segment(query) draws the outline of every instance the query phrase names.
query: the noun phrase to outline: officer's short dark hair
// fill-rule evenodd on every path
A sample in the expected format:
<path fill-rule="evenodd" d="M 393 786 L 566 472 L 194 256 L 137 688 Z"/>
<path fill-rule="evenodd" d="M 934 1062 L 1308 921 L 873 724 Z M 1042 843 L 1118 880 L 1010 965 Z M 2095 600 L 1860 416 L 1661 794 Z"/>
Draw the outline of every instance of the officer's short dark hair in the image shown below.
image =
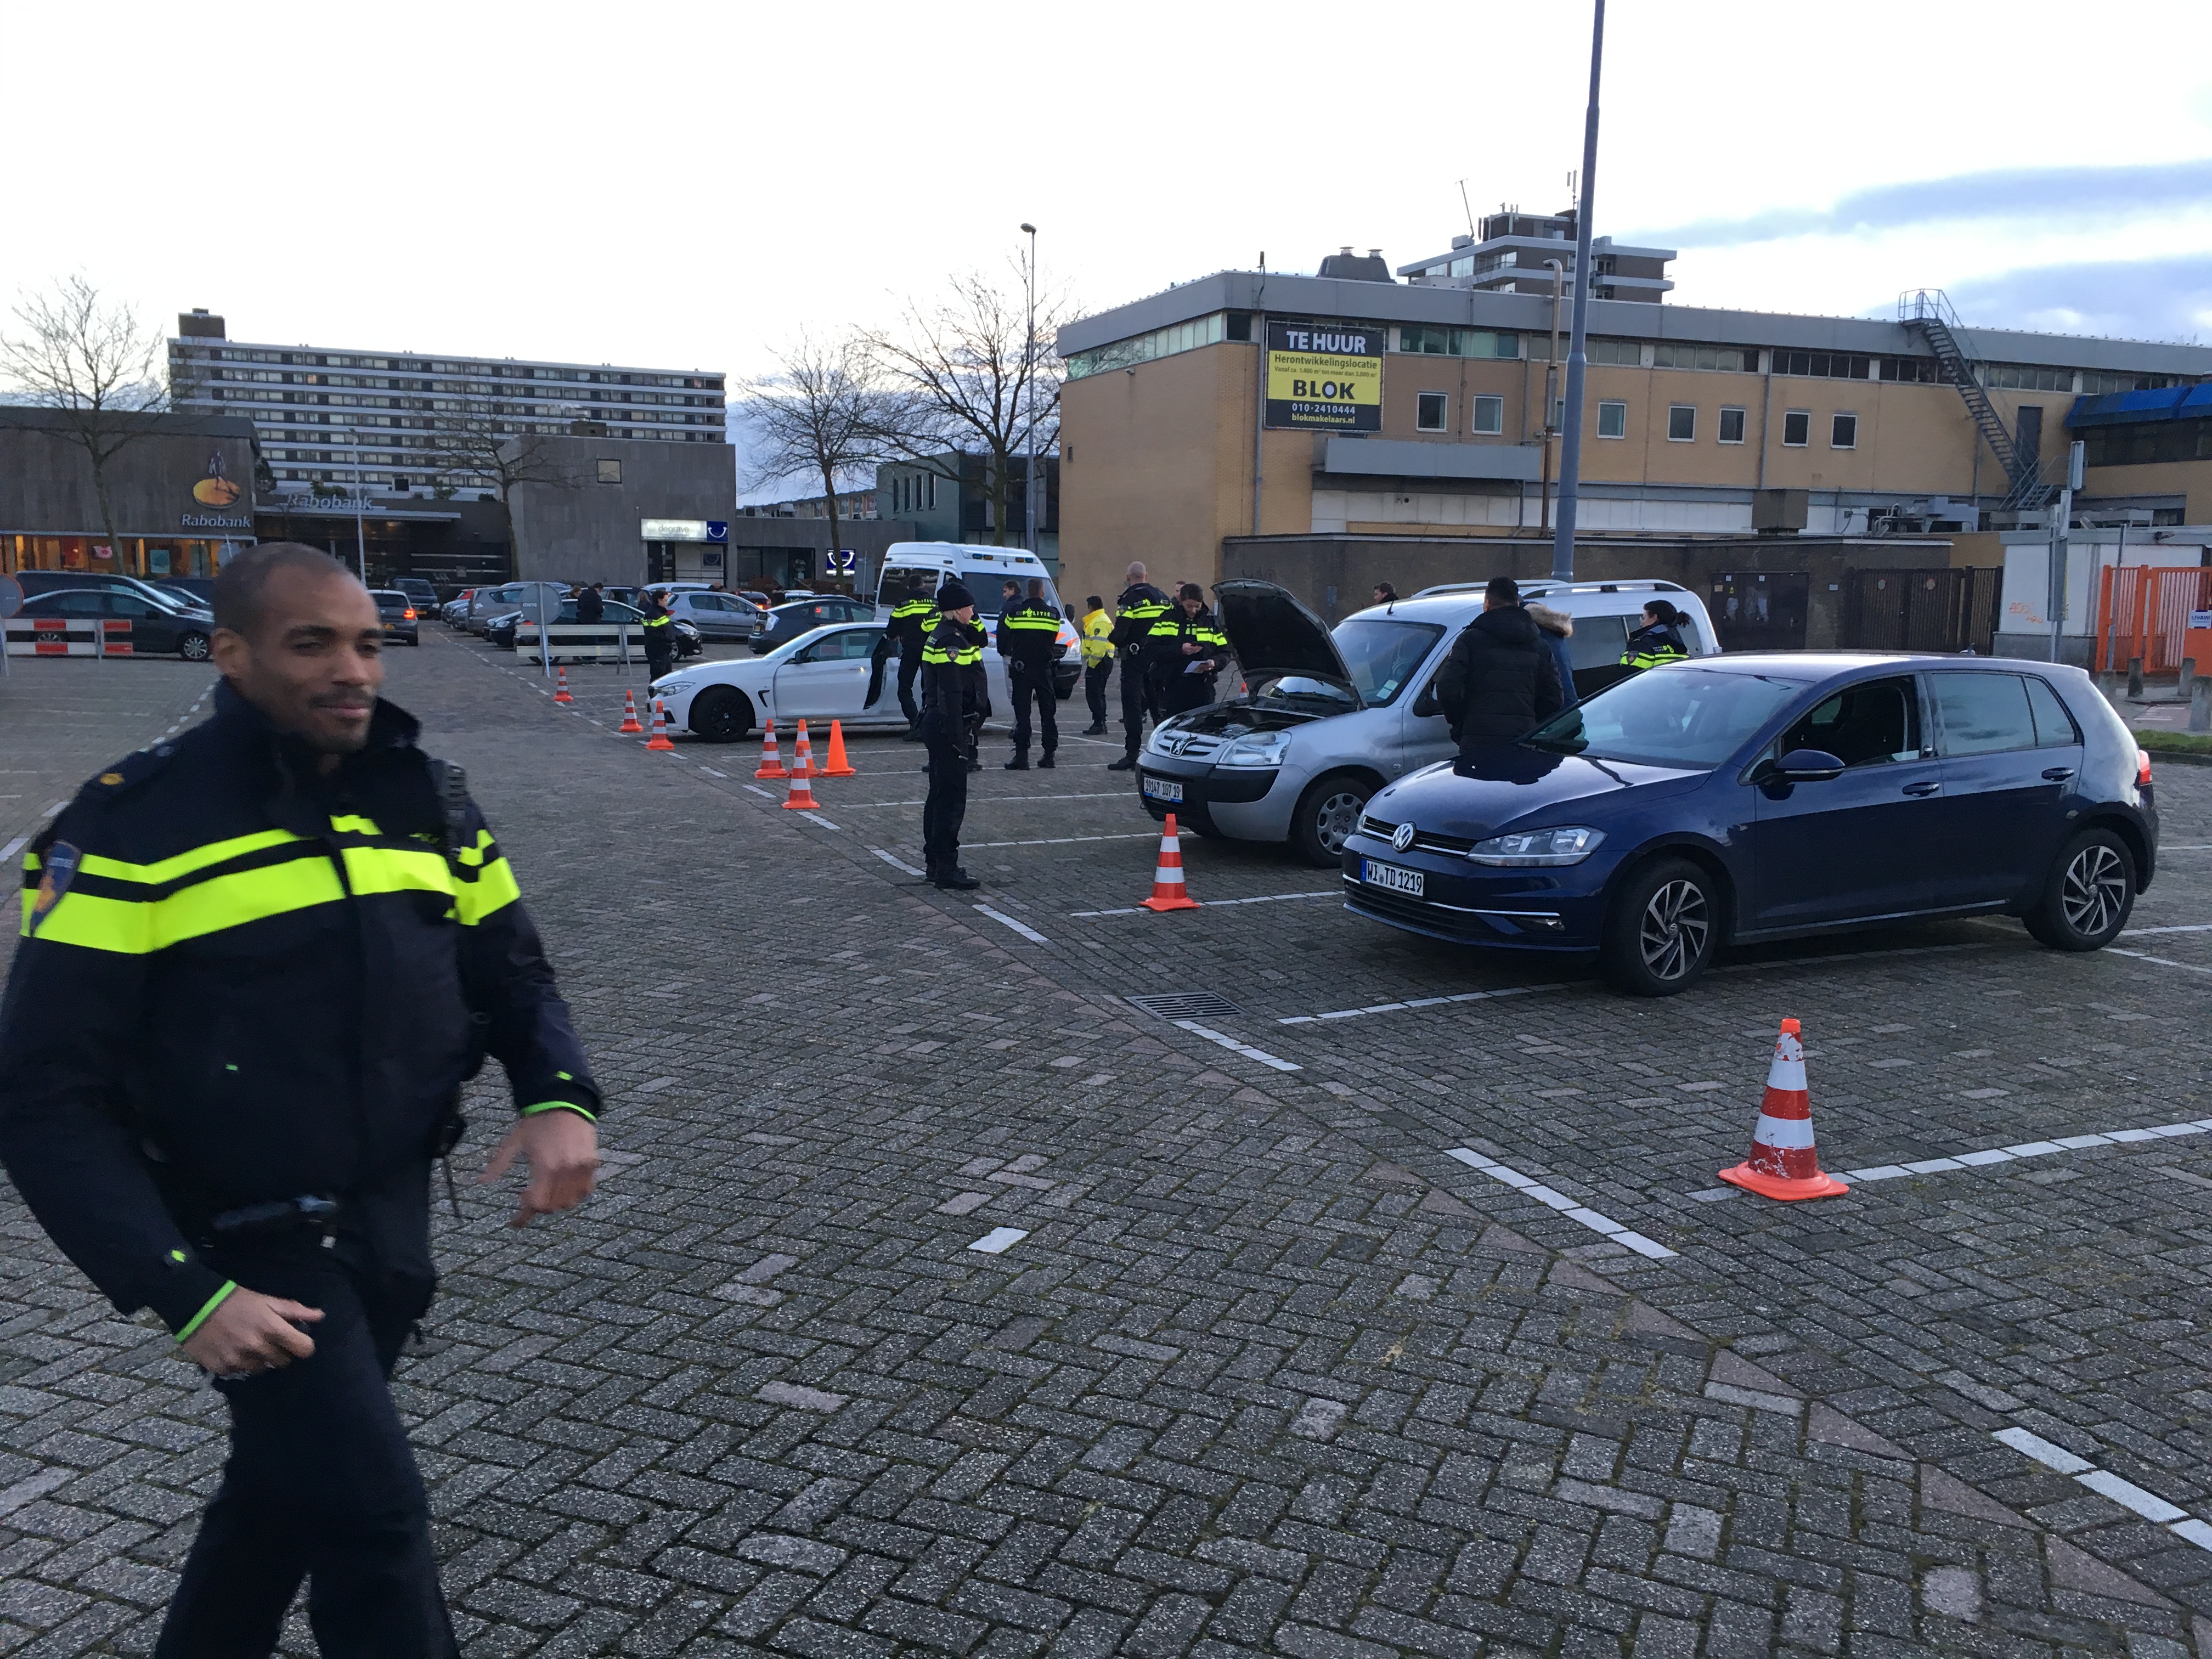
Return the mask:
<path fill-rule="evenodd" d="M 1021 584 L 1018 580 L 1010 577 L 1004 580 L 1003 587 L 1006 592 L 1012 593 L 1020 592 Z"/>
<path fill-rule="evenodd" d="M 270 580 L 281 570 L 300 569 L 313 576 L 353 575 L 347 567 L 321 549 L 297 542 L 260 543 L 225 562 L 213 585 L 210 603 L 216 627 L 250 635 L 263 618 L 264 590 Z"/>
<path fill-rule="evenodd" d="M 1085 603 L 1091 611 L 1103 610 L 1104 602 L 1102 596 L 1094 594 L 1087 597 Z"/>
<path fill-rule="evenodd" d="M 1197 584 L 1190 582 L 1182 583 L 1179 592 L 1179 598 L 1182 599 L 1195 599 L 1203 602 L 1204 595 L 1202 588 Z"/>
<path fill-rule="evenodd" d="M 1027 598 L 1031 601 L 1042 600 L 1043 594 L 1043 580 L 1039 578 L 1031 578 L 1027 580 L 1026 589 Z"/>
<path fill-rule="evenodd" d="M 1486 586 L 1485 598 L 1486 604 L 1501 606 L 1518 605 L 1522 601 L 1516 582 L 1512 578 L 1497 577 L 1489 580 Z"/>

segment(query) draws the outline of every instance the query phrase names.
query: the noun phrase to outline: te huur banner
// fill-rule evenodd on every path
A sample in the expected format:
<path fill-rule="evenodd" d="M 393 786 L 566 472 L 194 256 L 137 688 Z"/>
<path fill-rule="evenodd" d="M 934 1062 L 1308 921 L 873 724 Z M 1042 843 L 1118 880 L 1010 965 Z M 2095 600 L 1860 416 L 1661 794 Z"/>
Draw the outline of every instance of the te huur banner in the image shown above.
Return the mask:
<path fill-rule="evenodd" d="M 1384 329 L 1269 320 L 1267 326 L 1267 374 L 1265 423 L 1267 428 L 1370 432 L 1381 430 Z"/>

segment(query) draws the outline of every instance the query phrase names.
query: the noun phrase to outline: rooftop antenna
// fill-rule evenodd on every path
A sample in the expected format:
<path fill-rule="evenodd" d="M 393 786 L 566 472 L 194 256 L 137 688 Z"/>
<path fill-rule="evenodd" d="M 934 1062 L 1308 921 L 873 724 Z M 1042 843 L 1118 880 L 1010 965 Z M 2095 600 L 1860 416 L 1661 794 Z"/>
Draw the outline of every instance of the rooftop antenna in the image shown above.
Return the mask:
<path fill-rule="evenodd" d="M 1471 238 L 1476 234 L 1476 228 L 1466 186 L 1466 182 L 1463 179 L 1457 182 L 1462 197 L 1463 208 L 1467 216 Z"/>

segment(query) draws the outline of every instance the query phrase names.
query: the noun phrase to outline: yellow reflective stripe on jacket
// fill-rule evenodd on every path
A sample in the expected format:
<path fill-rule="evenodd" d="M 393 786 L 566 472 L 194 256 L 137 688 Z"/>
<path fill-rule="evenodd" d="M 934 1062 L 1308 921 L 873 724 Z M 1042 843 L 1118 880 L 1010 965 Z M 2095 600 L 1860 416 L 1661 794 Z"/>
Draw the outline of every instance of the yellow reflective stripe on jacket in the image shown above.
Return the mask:
<path fill-rule="evenodd" d="M 463 926 L 475 926 L 520 897 L 519 887 L 507 860 L 501 856 L 485 866 L 476 880 L 458 882 L 453 889 L 456 915 Z"/>
<path fill-rule="evenodd" d="M 1110 638 L 1113 628 L 1112 619 L 1102 610 L 1086 613 L 1081 619 L 1080 630 L 1083 636 L 1081 645 L 1083 659 L 1086 666 L 1095 666 L 1115 654 Z"/>
<path fill-rule="evenodd" d="M 340 901 L 345 896 L 335 866 L 319 853 L 275 866 L 214 877 L 157 900 L 118 899 L 71 889 L 47 914 L 38 929 L 37 939 L 123 954 L 147 954 L 191 939 L 274 916 Z"/>
<path fill-rule="evenodd" d="M 479 830 L 476 843 L 456 849 L 455 855 L 457 861 L 465 866 L 480 866 L 483 863 L 487 851 L 495 845 L 489 830 Z"/>
<path fill-rule="evenodd" d="M 212 842 L 149 865 L 134 865 L 88 853 L 81 859 L 79 867 L 82 873 L 153 885 L 167 884 L 192 872 L 265 848 L 308 839 L 286 830 L 272 830 Z M 36 865 L 27 857 L 26 871 L 35 870 Z"/>
<path fill-rule="evenodd" d="M 457 886 L 451 866 L 442 853 L 426 849 L 417 851 L 380 847 L 347 847 L 341 849 L 349 890 L 359 896 L 410 890 L 429 891 L 451 896 Z"/>
<path fill-rule="evenodd" d="M 1620 660 L 1621 665 L 1638 669 L 1647 669 L 1668 662 L 1687 659 L 1687 653 L 1667 649 L 1656 652 L 1625 652 Z"/>

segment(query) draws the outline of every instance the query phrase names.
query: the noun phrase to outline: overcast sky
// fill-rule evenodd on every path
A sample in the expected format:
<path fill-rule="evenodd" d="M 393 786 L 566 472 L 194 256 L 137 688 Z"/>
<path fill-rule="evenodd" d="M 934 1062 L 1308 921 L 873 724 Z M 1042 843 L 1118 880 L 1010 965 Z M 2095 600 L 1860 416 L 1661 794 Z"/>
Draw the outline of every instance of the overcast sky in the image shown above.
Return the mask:
<path fill-rule="evenodd" d="M 1305 270 L 1344 243 L 1401 263 L 1444 249 L 1473 208 L 1557 209 L 1579 157 L 1590 14 L 1587 0 L 1480 4 L 1404 0 L 1379 10 L 1311 3 L 913 4 L 388 1 L 373 9 L 242 0 L 215 8 L 0 0 L 16 167 L 0 204 L 9 287 L 80 270 L 168 329 L 180 307 L 222 312 L 235 338 L 756 371 L 796 331 L 884 323 L 961 268 L 1003 269 L 1034 220 L 1046 282 L 1098 309 L 1223 267 Z M 1673 303 L 1883 314 L 1906 285 L 1948 288 L 1969 322 L 2212 339 L 2212 5 L 2132 0 L 2092 13 L 2046 0 L 1859 0 L 1845 8 L 1744 0 L 1615 0 L 1610 19 L 1596 228 L 1680 247 Z"/>

